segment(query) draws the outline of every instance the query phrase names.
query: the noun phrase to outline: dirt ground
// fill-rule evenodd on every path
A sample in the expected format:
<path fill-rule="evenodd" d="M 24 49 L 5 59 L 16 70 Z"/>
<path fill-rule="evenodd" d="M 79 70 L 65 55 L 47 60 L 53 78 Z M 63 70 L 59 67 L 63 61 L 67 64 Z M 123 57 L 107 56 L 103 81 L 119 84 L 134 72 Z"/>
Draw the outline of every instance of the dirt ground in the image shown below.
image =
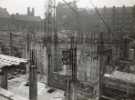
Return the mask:
<path fill-rule="evenodd" d="M 27 81 L 26 75 L 21 75 L 17 77 L 8 81 L 8 87 L 9 91 L 10 91 L 16 94 L 26 98 L 29 98 L 29 86 L 25 86 L 25 85 Z M 55 89 L 55 91 L 51 93 L 48 92 L 49 89 L 51 89 L 51 87 L 49 87 L 45 84 L 46 82 L 43 83 L 43 79 L 42 81 L 38 81 L 38 100 L 64 100 L 64 91 L 57 89 Z"/>

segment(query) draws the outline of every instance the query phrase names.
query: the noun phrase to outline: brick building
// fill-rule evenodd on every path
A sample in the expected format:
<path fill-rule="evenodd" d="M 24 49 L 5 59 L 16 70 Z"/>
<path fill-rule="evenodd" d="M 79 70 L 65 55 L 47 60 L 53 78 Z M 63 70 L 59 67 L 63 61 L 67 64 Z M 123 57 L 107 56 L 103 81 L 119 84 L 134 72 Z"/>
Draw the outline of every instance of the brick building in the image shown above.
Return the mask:
<path fill-rule="evenodd" d="M 4 30 L 2 29 L 6 30 L 6 29 L 8 30 L 13 29 L 15 31 L 20 31 L 29 30 L 27 29 L 32 28 L 36 31 L 41 31 L 41 24 L 42 20 L 39 16 L 35 16 L 35 11 L 33 7 L 31 12 L 29 7 L 28 9 L 27 7 L 27 14 L 22 15 L 17 13 L 15 14 L 10 15 L 6 9 L 4 8 L 0 8 L 0 30 Z"/>

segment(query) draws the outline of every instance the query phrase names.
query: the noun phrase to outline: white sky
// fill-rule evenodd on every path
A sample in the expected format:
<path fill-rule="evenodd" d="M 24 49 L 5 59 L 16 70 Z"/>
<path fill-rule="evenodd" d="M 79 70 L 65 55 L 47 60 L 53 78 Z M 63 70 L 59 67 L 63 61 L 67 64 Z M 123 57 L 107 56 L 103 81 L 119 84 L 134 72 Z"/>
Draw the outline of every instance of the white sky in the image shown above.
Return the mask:
<path fill-rule="evenodd" d="M 6 8 L 7 8 L 7 10 L 11 13 L 18 13 L 25 14 L 27 12 L 27 8 L 28 6 L 33 7 L 34 7 L 36 12 L 35 11 L 36 15 L 44 17 L 42 16 L 44 16 L 45 8 L 46 4 L 47 6 L 47 1 L 49 0 L 0 0 L 0 6 Z M 99 7 L 103 7 L 104 5 L 109 6 L 114 6 L 112 5 L 119 6 L 125 5 L 127 6 L 131 6 L 135 4 L 135 0 L 77 0 L 78 1 L 78 5 L 81 7 L 87 7 L 91 8 L 91 6 L 90 1 L 92 1 L 95 5 Z M 61 0 L 55 0 L 58 1 L 63 1 Z M 70 0 L 65 0 L 68 1 L 72 1 Z"/>

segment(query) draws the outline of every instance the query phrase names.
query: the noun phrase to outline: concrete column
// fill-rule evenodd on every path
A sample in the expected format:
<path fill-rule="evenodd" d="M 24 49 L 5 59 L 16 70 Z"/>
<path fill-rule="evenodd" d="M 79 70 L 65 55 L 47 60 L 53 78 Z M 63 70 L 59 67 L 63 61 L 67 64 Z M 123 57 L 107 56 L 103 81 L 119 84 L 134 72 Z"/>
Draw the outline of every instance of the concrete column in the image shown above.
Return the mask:
<path fill-rule="evenodd" d="M 77 89 L 76 82 L 69 80 L 67 80 L 67 84 L 66 93 L 65 100 L 77 100 Z"/>
<path fill-rule="evenodd" d="M 29 89 L 30 87 L 29 92 L 29 99 L 32 100 L 37 100 L 37 67 L 36 69 L 35 65 L 32 65 L 30 68 L 30 79 L 29 77 L 30 81 L 30 86 Z"/>
<path fill-rule="evenodd" d="M 77 91 L 76 82 L 71 82 L 71 100 L 77 100 Z"/>
<path fill-rule="evenodd" d="M 66 92 L 65 100 L 71 100 L 70 93 L 70 79 L 67 79 L 67 83 Z"/>
<path fill-rule="evenodd" d="M 38 92 L 37 87 L 37 62 L 36 58 L 35 58 L 37 53 L 36 52 L 35 50 L 31 50 L 30 59 L 30 73 L 29 78 L 30 82 L 29 93 L 29 99 L 32 100 L 37 100 L 37 92 L 38 94 L 37 90 Z"/>
<path fill-rule="evenodd" d="M 98 48 L 99 60 L 99 89 L 98 93 L 99 91 L 98 96 L 98 100 L 101 100 L 103 93 L 103 84 L 104 70 L 104 53 L 103 55 L 104 50 L 104 46 L 103 37 L 103 33 L 100 33 L 99 42 Z"/>

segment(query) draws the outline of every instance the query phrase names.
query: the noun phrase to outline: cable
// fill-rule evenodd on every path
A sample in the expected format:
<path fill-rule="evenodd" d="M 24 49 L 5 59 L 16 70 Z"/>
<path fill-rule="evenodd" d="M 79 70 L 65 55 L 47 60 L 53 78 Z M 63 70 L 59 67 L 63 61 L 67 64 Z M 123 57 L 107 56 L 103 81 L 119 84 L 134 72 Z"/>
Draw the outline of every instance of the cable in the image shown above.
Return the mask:
<path fill-rule="evenodd" d="M 94 4 L 92 1 L 93 0 L 91 0 L 90 4 L 91 2 L 91 4 L 94 8 L 96 12 L 102 21 L 106 28 L 107 28 L 108 32 L 111 32 L 111 28 L 109 26 L 105 21 L 101 14 L 100 13 L 98 9 Z"/>
<path fill-rule="evenodd" d="M 78 15 L 80 14 L 76 11 L 77 10 L 73 8 L 67 1 L 63 0 L 63 1 L 72 11 Z"/>
<path fill-rule="evenodd" d="M 109 26 L 105 21 L 101 14 L 100 13 L 98 9 L 93 3 L 92 1 L 90 2 L 91 4 L 94 8 L 96 12 L 106 27 L 109 33 L 110 31 L 111 33 L 111 28 Z M 79 16 L 80 16 L 78 12 L 75 10 L 77 9 L 75 9 L 71 6 L 70 5 L 67 1 L 63 0 L 64 3 L 75 13 Z"/>
<path fill-rule="evenodd" d="M 79 35 L 79 39 L 80 41 L 84 41 L 82 39 L 83 35 L 82 37 L 83 34 L 81 33 L 82 29 L 82 25 L 80 21 L 80 17 L 81 17 L 78 11 L 71 6 L 66 0 L 63 0 L 64 3 L 74 12 L 76 16 L 76 20 L 77 26 L 76 27 L 78 31 Z M 80 37 L 80 35 L 81 35 L 81 36 Z M 81 39 L 82 40 L 80 40 L 80 39 Z"/>

